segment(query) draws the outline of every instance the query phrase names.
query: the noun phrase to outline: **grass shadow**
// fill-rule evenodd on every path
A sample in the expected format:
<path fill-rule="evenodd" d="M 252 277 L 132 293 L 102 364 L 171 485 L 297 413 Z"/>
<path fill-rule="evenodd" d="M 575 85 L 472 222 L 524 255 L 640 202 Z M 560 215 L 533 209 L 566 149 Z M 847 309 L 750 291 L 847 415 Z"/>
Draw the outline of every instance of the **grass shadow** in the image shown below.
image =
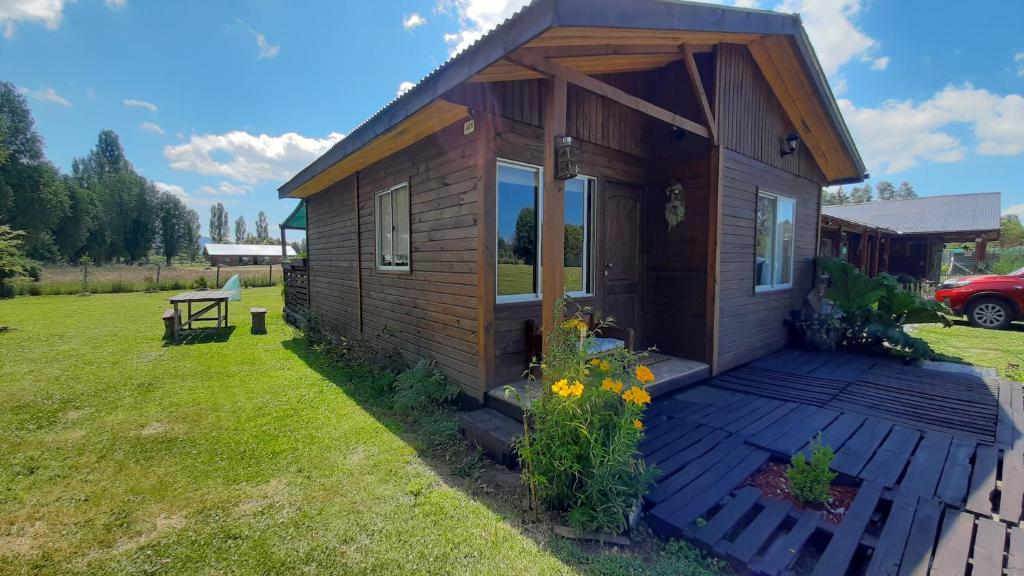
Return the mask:
<path fill-rule="evenodd" d="M 304 337 L 298 336 L 282 342 L 282 346 L 301 360 L 310 368 L 343 391 L 386 428 L 413 448 L 419 458 L 449 485 L 506 520 L 506 524 L 522 536 L 531 540 L 565 564 L 584 574 L 641 574 L 685 573 L 700 576 L 727 573 L 708 569 L 704 557 L 695 547 L 679 542 L 666 542 L 654 536 L 644 524 L 634 534 L 634 544 L 627 548 L 568 540 L 554 535 L 553 528 L 557 521 L 556 514 L 529 509 L 527 491 L 518 474 L 491 460 L 482 458 L 480 452 L 458 437 L 454 425 L 457 412 L 453 406 L 446 415 L 453 419 L 435 428 L 431 425 L 410 425 L 415 418 L 405 419 L 390 409 L 375 392 L 375 384 L 366 380 L 374 377 L 372 369 L 354 369 L 336 364 L 308 345 Z M 439 447 L 428 436 L 435 433 L 447 434 L 459 448 L 454 455 L 451 448 Z M 474 458 L 481 462 L 477 467 L 473 462 Z"/>
<path fill-rule="evenodd" d="M 191 345 L 215 343 L 224 343 L 228 341 L 236 329 L 236 326 L 229 326 L 220 328 L 203 328 L 179 331 L 178 338 L 175 340 L 165 338 L 164 343 L 165 347 L 172 346 Z"/>

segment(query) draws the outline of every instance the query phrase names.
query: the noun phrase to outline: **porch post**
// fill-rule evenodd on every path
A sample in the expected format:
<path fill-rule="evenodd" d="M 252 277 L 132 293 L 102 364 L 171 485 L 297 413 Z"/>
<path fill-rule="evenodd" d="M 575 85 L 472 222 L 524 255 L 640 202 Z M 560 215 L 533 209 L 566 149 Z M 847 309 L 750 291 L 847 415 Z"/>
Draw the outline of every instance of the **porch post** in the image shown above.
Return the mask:
<path fill-rule="evenodd" d="M 556 179 L 556 159 L 555 138 L 565 135 L 567 107 L 567 79 L 557 75 L 546 79 L 544 115 L 544 160 L 541 243 L 542 324 L 545 341 L 554 328 L 557 302 L 564 294 L 564 181 Z"/>
<path fill-rule="evenodd" d="M 287 255 L 286 246 L 287 246 L 285 234 L 286 234 L 285 230 L 285 226 L 283 224 L 279 226 L 281 242 L 282 260 L 287 259 Z"/>
<path fill-rule="evenodd" d="M 477 196 L 479 219 L 477 225 L 479 242 L 477 254 L 478 280 L 477 292 L 478 310 L 477 320 L 478 340 L 478 367 L 480 372 L 481 386 L 477 399 L 483 401 L 485 392 L 495 384 L 494 313 L 496 298 L 496 181 L 495 120 L 490 113 L 482 113 L 476 120 L 475 130 L 478 180 Z"/>

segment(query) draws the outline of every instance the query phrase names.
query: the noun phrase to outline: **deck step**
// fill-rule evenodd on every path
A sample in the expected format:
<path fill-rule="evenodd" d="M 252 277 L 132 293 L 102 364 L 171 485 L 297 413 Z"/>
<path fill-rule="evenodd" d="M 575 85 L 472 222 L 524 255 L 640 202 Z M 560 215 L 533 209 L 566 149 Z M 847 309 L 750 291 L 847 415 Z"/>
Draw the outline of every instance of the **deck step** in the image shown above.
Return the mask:
<path fill-rule="evenodd" d="M 523 407 L 526 406 L 541 394 L 541 383 L 522 380 L 498 387 L 488 390 L 486 400 L 487 406 L 519 422 L 523 422 Z M 513 389 L 506 394 L 506 388 Z"/>
<path fill-rule="evenodd" d="M 522 423 L 492 408 L 483 408 L 459 414 L 459 434 L 465 439 L 476 442 L 487 454 L 503 465 L 513 469 L 518 466 L 518 460 L 513 445 L 515 441 L 522 435 L 523 430 Z"/>

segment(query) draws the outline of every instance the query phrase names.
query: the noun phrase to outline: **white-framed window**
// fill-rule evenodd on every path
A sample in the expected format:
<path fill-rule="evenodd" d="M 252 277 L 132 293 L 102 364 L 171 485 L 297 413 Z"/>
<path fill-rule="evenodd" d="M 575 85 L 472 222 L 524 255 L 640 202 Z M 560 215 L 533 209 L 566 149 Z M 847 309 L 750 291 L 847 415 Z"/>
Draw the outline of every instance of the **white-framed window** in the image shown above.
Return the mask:
<path fill-rule="evenodd" d="M 409 188 L 407 183 L 403 183 L 377 193 L 375 197 L 376 247 L 376 264 L 379 271 L 408 271 L 410 267 L 410 209 Z"/>
<path fill-rule="evenodd" d="M 796 203 L 792 199 L 759 190 L 757 194 L 755 233 L 755 291 L 762 291 L 789 288 L 793 282 L 793 267 L 795 236 L 795 215 Z"/>
<path fill-rule="evenodd" d="M 517 302 L 535 300 L 541 297 L 543 197 L 543 169 L 539 166 L 499 159 L 497 168 L 496 227 L 496 275 L 497 302 Z M 573 297 L 587 296 L 593 292 L 592 266 L 595 178 L 581 176 L 566 182 L 564 213 L 565 226 L 564 271 L 566 294 Z"/>

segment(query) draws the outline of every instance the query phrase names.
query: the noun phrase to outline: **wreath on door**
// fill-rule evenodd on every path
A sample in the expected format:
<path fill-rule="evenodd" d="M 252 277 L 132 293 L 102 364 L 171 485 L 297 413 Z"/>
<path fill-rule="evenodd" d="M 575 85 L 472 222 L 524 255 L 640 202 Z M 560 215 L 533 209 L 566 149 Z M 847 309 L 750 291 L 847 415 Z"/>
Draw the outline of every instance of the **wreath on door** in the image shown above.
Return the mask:
<path fill-rule="evenodd" d="M 686 210 L 685 204 L 684 187 L 677 181 L 673 181 L 665 190 L 667 201 L 665 205 L 665 218 L 667 222 L 669 231 L 685 220 Z"/>

